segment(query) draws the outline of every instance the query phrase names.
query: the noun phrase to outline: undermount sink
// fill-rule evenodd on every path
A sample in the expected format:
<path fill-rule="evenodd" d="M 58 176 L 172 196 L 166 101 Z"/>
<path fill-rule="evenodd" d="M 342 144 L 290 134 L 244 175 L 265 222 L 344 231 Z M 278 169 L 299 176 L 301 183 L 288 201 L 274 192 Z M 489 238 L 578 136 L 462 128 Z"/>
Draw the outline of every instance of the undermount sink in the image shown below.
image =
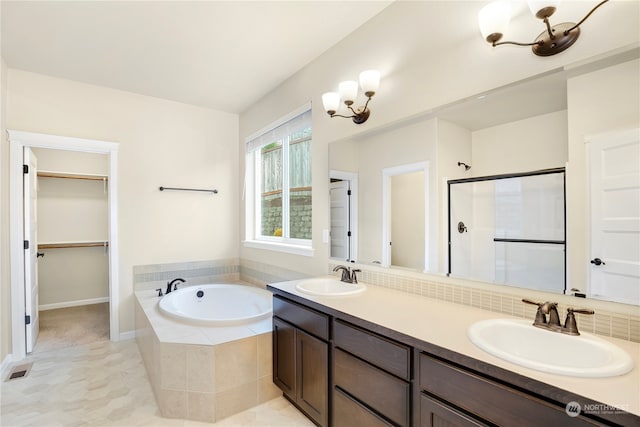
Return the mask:
<path fill-rule="evenodd" d="M 296 285 L 296 289 L 304 293 L 321 296 L 341 296 L 357 294 L 363 292 L 366 288 L 365 284 L 359 283 L 355 284 L 342 282 L 336 278 L 328 277 L 305 279 Z"/>
<path fill-rule="evenodd" d="M 528 320 L 494 319 L 474 323 L 468 330 L 468 338 L 479 348 L 497 357 L 519 365 L 540 371 L 562 375 L 580 377 L 608 377 L 626 374 L 633 368 L 633 362 L 630 356 L 623 350 L 611 343 L 591 334 L 583 333 L 579 336 L 572 336 L 535 327 Z"/>

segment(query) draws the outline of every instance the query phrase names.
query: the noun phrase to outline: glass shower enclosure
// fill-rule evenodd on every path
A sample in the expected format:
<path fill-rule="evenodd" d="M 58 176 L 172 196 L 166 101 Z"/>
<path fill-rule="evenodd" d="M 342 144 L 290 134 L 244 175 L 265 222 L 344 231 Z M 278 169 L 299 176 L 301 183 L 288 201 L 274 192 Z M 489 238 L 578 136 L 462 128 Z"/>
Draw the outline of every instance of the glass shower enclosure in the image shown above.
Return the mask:
<path fill-rule="evenodd" d="M 448 275 L 481 281 L 558 293 L 566 293 L 566 251 L 565 168 L 558 168 L 524 173 L 480 177 L 448 181 L 448 212 L 449 216 L 448 239 Z"/>

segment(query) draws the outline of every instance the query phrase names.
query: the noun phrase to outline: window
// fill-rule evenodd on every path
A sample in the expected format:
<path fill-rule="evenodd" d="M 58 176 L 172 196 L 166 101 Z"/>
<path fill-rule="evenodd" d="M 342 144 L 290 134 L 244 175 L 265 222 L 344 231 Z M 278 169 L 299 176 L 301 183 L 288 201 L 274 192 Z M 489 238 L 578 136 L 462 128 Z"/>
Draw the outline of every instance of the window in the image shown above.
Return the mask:
<path fill-rule="evenodd" d="M 312 227 L 311 222 L 312 215 L 311 158 L 311 146 L 312 136 L 310 107 L 306 106 L 247 139 L 247 239 L 244 244 L 258 243 L 260 247 L 264 247 L 281 250 L 285 247 L 296 253 L 295 247 L 310 248 Z"/>

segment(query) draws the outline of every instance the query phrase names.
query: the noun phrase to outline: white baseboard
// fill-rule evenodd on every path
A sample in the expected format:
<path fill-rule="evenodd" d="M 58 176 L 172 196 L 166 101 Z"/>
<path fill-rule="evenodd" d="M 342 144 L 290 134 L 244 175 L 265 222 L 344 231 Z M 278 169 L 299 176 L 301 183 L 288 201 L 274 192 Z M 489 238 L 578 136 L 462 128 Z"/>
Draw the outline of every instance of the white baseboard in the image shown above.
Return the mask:
<path fill-rule="evenodd" d="M 57 303 L 39 305 L 38 310 L 42 311 L 63 308 L 74 307 L 78 306 L 89 305 L 108 302 L 110 301 L 109 297 L 100 297 L 102 298 L 97 298 L 81 300 L 72 301 Z"/>
<path fill-rule="evenodd" d="M 0 381 L 4 380 L 12 363 L 12 358 L 13 360 L 12 354 L 7 354 L 4 359 L 0 364 Z"/>
<path fill-rule="evenodd" d="M 129 331 L 121 332 L 119 335 L 119 341 L 129 340 L 131 339 L 135 339 L 136 335 L 136 331 L 134 330 Z"/>

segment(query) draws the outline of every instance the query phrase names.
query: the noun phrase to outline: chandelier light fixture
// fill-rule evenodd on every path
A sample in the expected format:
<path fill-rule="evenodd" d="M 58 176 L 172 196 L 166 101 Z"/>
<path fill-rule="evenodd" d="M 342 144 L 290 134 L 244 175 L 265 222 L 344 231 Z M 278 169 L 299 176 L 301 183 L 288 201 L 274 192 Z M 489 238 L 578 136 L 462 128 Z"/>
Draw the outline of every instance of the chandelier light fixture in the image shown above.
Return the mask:
<path fill-rule="evenodd" d="M 504 44 L 512 44 L 520 46 L 531 46 L 534 54 L 540 56 L 551 56 L 561 52 L 573 45 L 580 35 L 580 25 L 598 8 L 609 0 L 604 0 L 598 4 L 585 16 L 578 23 L 566 22 L 552 26 L 549 21 L 561 0 L 528 0 L 529 8 L 534 16 L 542 20 L 547 27 L 532 43 L 522 43 L 510 41 L 500 41 L 508 26 L 511 16 L 511 10 L 509 1 L 503 0 L 498 0 L 483 7 L 478 14 L 478 21 L 481 33 L 487 42 L 491 43 L 493 47 Z"/>
<path fill-rule="evenodd" d="M 370 113 L 368 106 L 371 99 L 375 94 L 378 88 L 380 80 L 380 73 L 376 70 L 367 70 L 360 73 L 359 80 L 359 84 L 355 81 L 344 81 L 340 83 L 338 92 L 328 92 L 322 95 L 322 99 L 325 111 L 332 117 L 336 117 L 351 118 L 354 123 L 359 124 L 366 122 L 369 117 Z M 367 99 L 365 105 L 354 109 L 353 105 L 357 97 L 359 85 Z M 353 114 L 351 115 L 342 115 L 337 113 L 341 100 Z"/>

